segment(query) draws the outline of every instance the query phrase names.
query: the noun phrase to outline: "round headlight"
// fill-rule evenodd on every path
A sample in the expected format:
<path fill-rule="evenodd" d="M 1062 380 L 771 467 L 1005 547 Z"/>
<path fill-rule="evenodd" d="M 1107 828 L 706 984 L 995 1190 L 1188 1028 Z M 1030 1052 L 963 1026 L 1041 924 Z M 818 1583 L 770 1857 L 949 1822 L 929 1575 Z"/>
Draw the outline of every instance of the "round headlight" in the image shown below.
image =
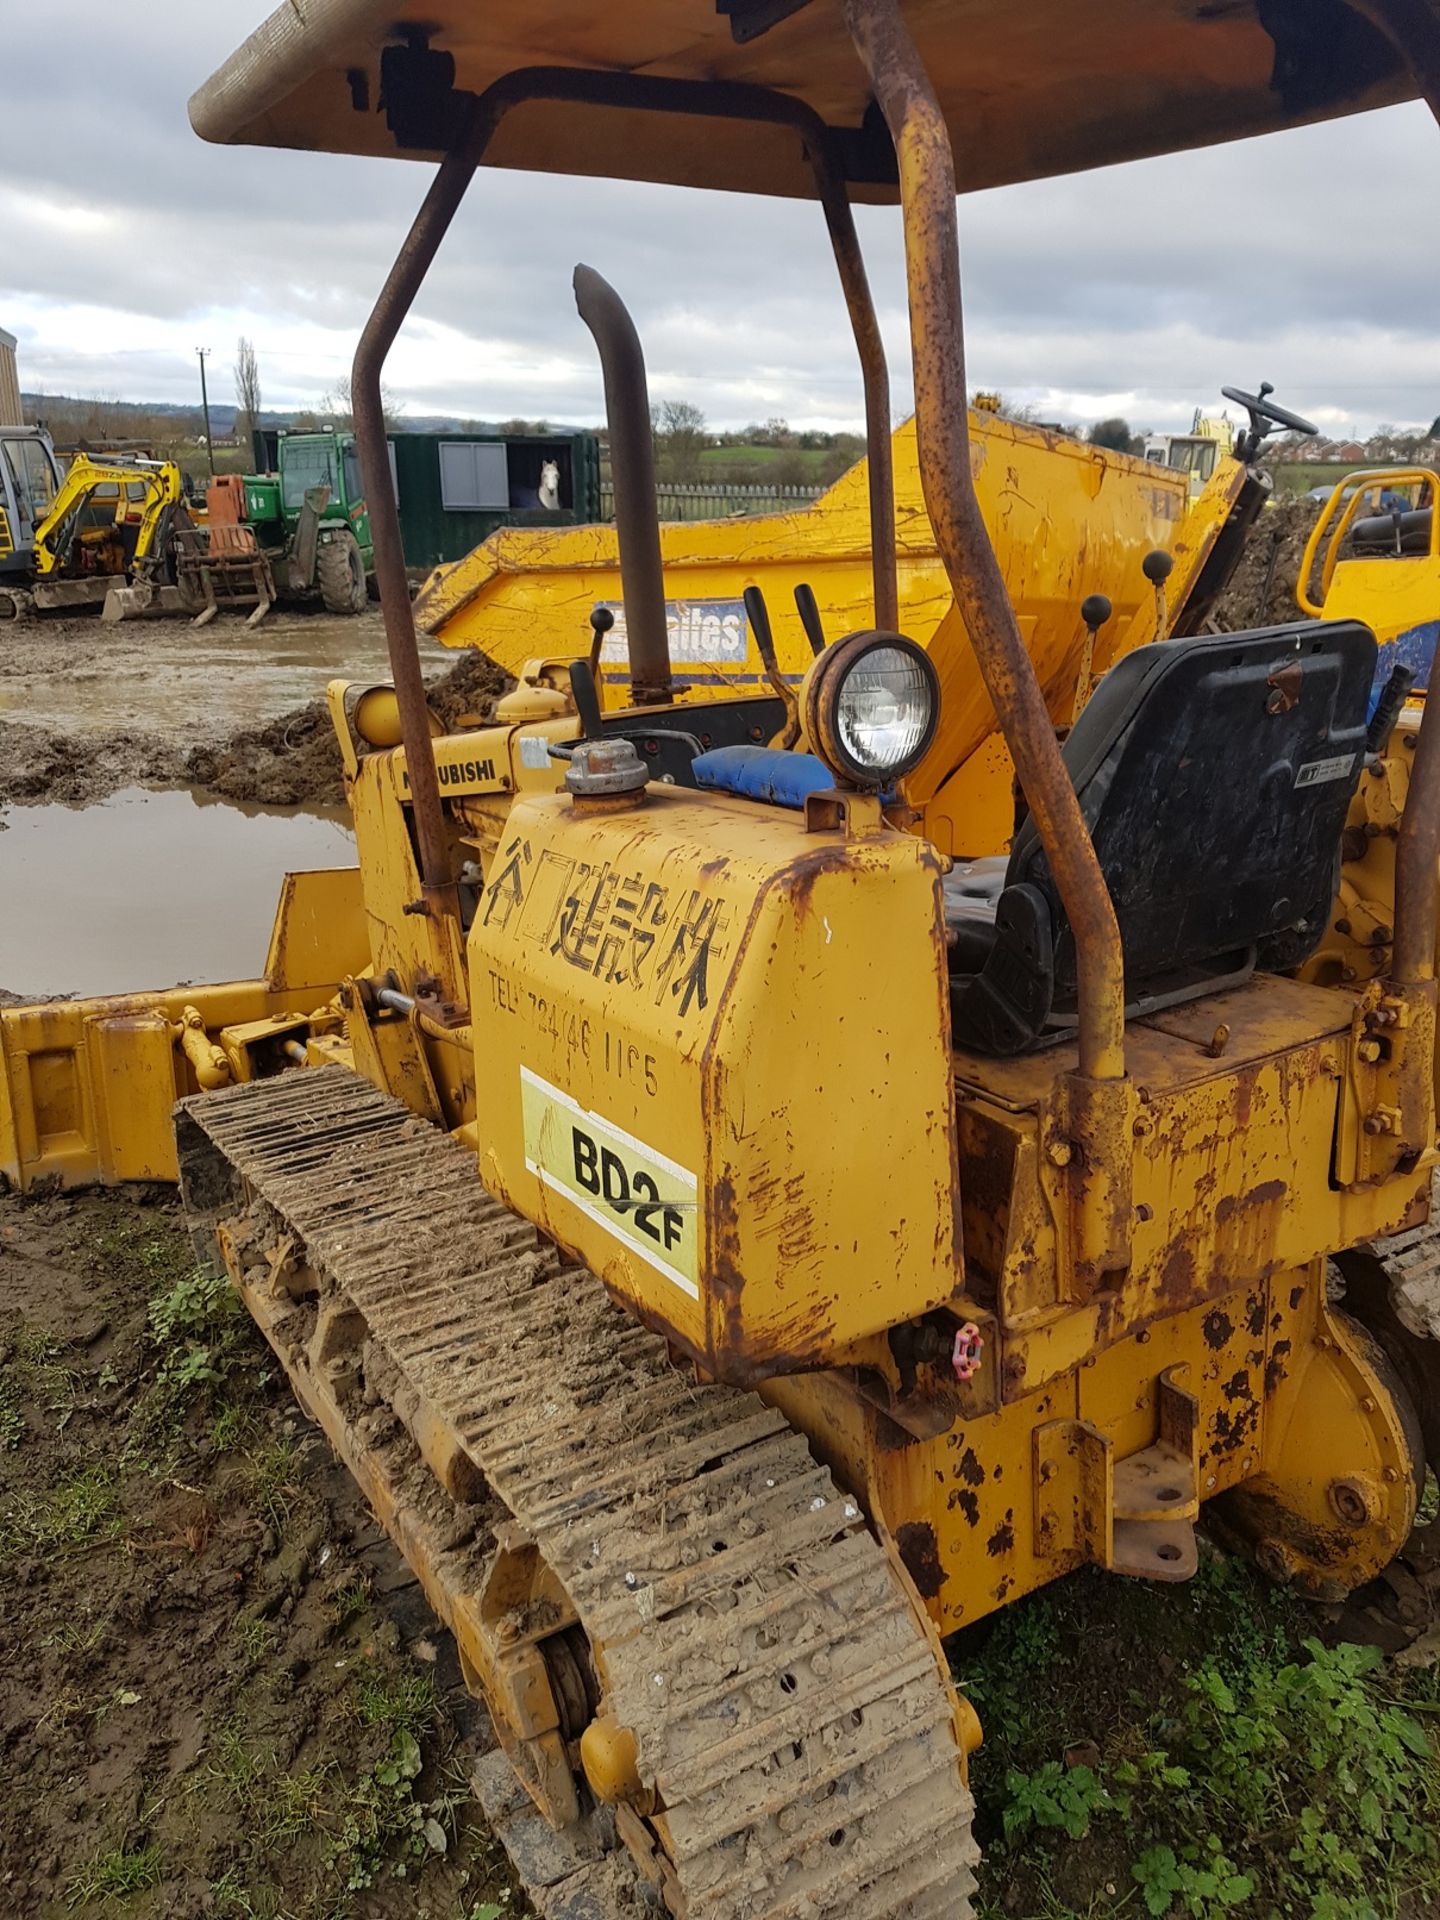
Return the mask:
<path fill-rule="evenodd" d="M 916 767 L 932 742 L 938 717 L 940 683 L 926 651 L 899 634 L 869 631 L 851 634 L 820 654 L 809 672 L 803 694 L 804 721 L 810 745 L 840 779 L 851 785 L 882 787 L 900 779 Z"/>

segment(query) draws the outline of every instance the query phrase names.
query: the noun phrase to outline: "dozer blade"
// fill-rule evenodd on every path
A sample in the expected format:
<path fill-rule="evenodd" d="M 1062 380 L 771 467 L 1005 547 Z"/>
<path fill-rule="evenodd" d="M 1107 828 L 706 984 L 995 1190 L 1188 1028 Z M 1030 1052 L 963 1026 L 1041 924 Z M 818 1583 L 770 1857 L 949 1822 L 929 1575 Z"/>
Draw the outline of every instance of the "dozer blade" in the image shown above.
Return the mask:
<path fill-rule="evenodd" d="M 182 1187 L 198 1249 L 223 1260 L 308 1410 L 325 1428 L 456 1637 L 467 1682 L 485 1700 L 516 1771 L 570 1848 L 566 1869 L 537 1870 L 531 1850 L 510 1850 L 535 1905 L 548 1916 L 634 1916 L 635 1905 L 695 1920 L 969 1920 L 975 1855 L 954 1696 L 912 1588 L 850 1500 L 778 1413 L 750 1394 L 696 1382 L 670 1365 L 664 1344 L 614 1305 L 594 1275 L 566 1265 L 529 1225 L 488 1197 L 465 1150 L 344 1069 L 323 1067 L 242 1085 L 184 1102 L 177 1121 Z M 575 1766 L 581 1734 L 603 1725 L 633 1734 L 635 1762 L 604 1808 Z"/>

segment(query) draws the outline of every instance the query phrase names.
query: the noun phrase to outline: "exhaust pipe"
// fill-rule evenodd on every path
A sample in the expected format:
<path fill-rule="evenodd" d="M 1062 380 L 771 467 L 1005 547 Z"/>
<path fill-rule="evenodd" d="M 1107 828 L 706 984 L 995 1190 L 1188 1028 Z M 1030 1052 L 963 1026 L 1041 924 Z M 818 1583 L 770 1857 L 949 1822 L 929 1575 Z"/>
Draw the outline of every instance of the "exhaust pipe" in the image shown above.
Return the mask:
<path fill-rule="evenodd" d="M 594 270 L 580 263 L 574 270 L 573 285 L 578 311 L 596 341 L 602 365 L 621 579 L 634 706 L 666 704 L 672 700 L 672 677 L 667 630 L 647 380 L 642 347 L 631 316 L 616 291 Z"/>

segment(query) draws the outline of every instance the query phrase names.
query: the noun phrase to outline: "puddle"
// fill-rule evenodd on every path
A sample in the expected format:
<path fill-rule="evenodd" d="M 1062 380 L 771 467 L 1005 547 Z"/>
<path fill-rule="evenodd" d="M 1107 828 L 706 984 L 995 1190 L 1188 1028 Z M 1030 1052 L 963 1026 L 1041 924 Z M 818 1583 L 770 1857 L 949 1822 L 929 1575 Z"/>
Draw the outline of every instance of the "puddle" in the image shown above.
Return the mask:
<path fill-rule="evenodd" d="M 93 994 L 254 977 L 263 965 L 281 880 L 285 871 L 354 864 L 354 842 L 344 810 L 260 809 L 185 790 L 152 792 L 129 788 L 92 807 L 45 806 L 10 810 L 0 833 L 0 986 L 20 994 Z"/>
<path fill-rule="evenodd" d="M 389 678 L 387 647 L 378 610 L 351 619 L 316 614 L 273 614 L 255 630 L 229 615 L 196 632 L 185 619 L 126 622 L 108 626 L 96 619 L 37 620 L 6 629 L 0 668 L 0 716 L 70 736 L 124 732 L 166 735 L 181 745 L 266 721 L 319 698 L 333 677 L 364 681 Z M 455 665 L 456 653 L 422 637 L 420 657 L 427 673 Z"/>

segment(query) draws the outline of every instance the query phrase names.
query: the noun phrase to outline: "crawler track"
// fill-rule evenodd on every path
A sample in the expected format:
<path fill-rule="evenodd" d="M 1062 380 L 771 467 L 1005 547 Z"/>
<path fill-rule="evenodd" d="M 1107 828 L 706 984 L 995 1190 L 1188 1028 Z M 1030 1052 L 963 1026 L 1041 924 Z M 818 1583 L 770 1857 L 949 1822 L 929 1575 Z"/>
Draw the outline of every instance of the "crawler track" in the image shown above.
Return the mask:
<path fill-rule="evenodd" d="M 641 1779 L 659 1798 L 654 1817 L 618 1816 L 629 1851 L 598 1860 L 613 1832 L 582 1789 L 575 1877 L 533 1894 L 542 1911 L 633 1915 L 636 1900 L 693 1920 L 968 1920 L 973 1883 L 972 1803 L 960 1777 L 953 1699 L 931 1634 L 905 1577 L 801 1437 L 755 1396 L 693 1381 L 669 1364 L 663 1343 L 614 1306 L 593 1274 L 564 1266 L 552 1247 L 484 1192 L 468 1154 L 365 1082 L 340 1069 L 319 1069 L 226 1090 L 186 1103 L 179 1120 L 183 1188 L 198 1242 L 222 1245 L 231 1271 L 309 1411 L 320 1419 L 464 1648 L 490 1549 L 487 1527 L 510 1516 L 535 1544 L 575 1609 L 610 1710 L 635 1733 Z"/>
<path fill-rule="evenodd" d="M 1345 1283 L 1345 1308 L 1361 1321 L 1385 1352 L 1416 1412 L 1428 1468 L 1440 1475 L 1440 1185 L 1432 1184 L 1432 1212 L 1425 1224 L 1336 1256 L 1335 1265 Z M 1440 1612 L 1440 1522 L 1433 1518 L 1415 1528 L 1402 1554 L 1371 1584 L 1352 1597 L 1341 1622 L 1347 1635 L 1370 1638 L 1388 1651 L 1397 1651 L 1435 1624 Z"/>

